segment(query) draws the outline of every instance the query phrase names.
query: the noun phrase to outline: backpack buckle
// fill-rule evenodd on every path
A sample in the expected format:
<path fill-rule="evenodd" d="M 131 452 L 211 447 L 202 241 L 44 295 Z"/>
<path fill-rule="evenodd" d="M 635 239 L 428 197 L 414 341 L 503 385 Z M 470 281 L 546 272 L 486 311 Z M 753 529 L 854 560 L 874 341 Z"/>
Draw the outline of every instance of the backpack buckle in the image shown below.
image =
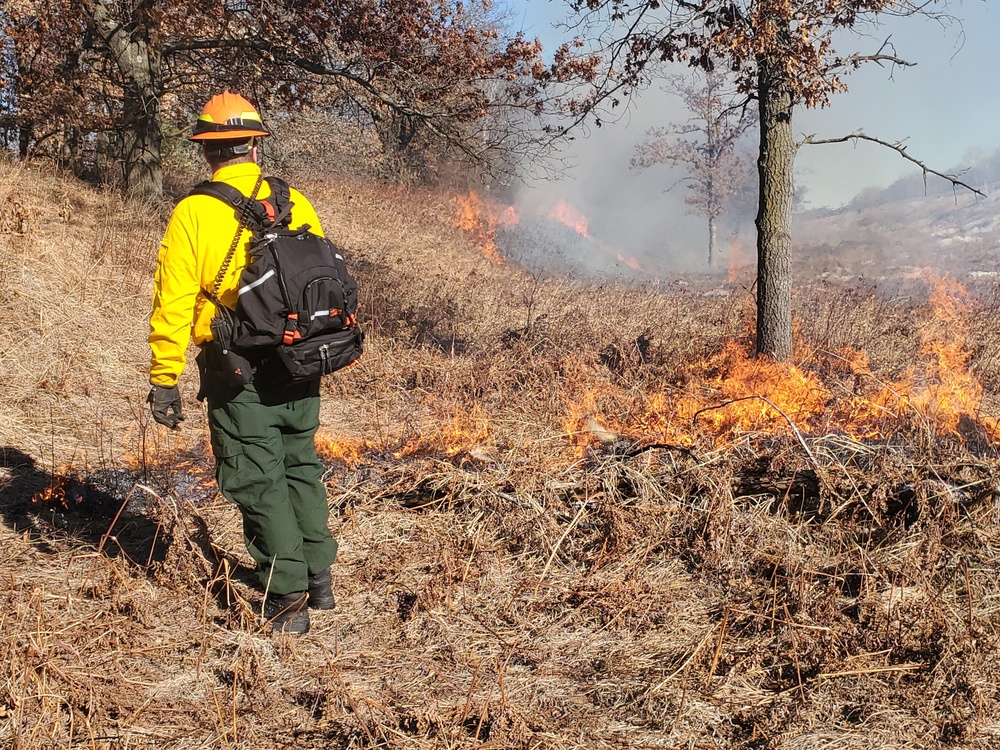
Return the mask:
<path fill-rule="evenodd" d="M 302 338 L 301 332 L 299 328 L 298 317 L 298 313 L 289 313 L 286 317 L 286 323 L 282 338 L 283 345 L 291 345 Z"/>

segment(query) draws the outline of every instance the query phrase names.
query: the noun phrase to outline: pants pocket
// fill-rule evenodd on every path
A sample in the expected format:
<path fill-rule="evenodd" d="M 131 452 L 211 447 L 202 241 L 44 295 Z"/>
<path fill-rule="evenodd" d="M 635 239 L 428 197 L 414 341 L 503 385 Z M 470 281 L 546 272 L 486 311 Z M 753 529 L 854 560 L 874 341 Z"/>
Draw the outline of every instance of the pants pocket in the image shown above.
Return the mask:
<path fill-rule="evenodd" d="M 211 439 L 212 448 L 216 461 L 216 478 L 219 490 L 226 499 L 240 506 L 246 504 L 249 474 L 245 469 L 245 456 L 241 444 L 226 435 L 212 434 Z"/>

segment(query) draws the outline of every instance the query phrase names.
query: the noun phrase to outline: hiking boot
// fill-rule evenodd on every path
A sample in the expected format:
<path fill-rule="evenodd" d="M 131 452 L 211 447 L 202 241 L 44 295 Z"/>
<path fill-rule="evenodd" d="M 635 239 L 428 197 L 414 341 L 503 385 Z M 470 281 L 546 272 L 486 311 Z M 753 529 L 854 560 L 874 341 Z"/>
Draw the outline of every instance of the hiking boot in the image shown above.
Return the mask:
<path fill-rule="evenodd" d="M 275 631 L 279 631 L 300 634 L 308 632 L 310 626 L 306 592 L 295 592 L 283 595 L 269 596 L 265 602 L 264 609 L 264 616 L 270 623 Z"/>
<path fill-rule="evenodd" d="M 308 580 L 308 606 L 313 609 L 320 610 L 331 610 L 335 608 L 335 600 L 331 586 L 331 576 L 330 569 L 328 568 L 316 574 L 309 575 Z"/>

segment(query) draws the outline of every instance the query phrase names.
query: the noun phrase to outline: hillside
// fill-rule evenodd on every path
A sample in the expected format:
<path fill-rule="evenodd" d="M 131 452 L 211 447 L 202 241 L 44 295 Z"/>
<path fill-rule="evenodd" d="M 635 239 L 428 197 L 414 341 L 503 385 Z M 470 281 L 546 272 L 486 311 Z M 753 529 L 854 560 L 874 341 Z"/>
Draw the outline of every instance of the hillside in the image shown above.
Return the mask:
<path fill-rule="evenodd" d="M 997 280 L 995 250 L 1000 237 L 1000 223 L 997 219 L 998 199 L 991 197 L 972 203 L 966 196 L 958 206 L 953 199 L 943 197 L 910 201 L 857 211 L 845 211 L 822 217 L 798 219 L 801 262 L 825 275 L 844 281 L 887 281 L 917 275 L 927 266 L 948 270 L 965 280 Z"/>
<path fill-rule="evenodd" d="M 950 183 L 930 175 L 925 185 L 919 175 L 910 176 L 882 190 L 870 189 L 841 209 L 803 212 L 796 217 L 794 232 L 800 267 L 834 280 L 855 283 L 859 281 L 896 283 L 902 279 L 917 277 L 928 266 L 953 274 L 964 282 L 993 284 L 998 279 L 995 250 L 1000 240 L 1000 167 L 995 154 L 961 177 L 983 191 L 985 195 L 977 196 L 963 189 L 952 189 Z"/>
<path fill-rule="evenodd" d="M 155 253 L 168 209 L 133 205 L 42 168 L 0 163 L 0 325 L 10 334 L 0 349 L 0 544 L 0 657 L 10 666 L 0 688 L 0 746 L 16 748 L 767 748 L 993 748 L 1000 737 L 1000 505 L 998 481 L 1000 330 L 991 286 L 906 261 L 905 297 L 852 279 L 831 280 L 817 253 L 795 292 L 797 363 L 785 366 L 747 358 L 754 303 L 741 277 L 582 281 L 552 269 L 525 269 L 496 254 L 497 224 L 480 231 L 461 223 L 462 196 L 337 174 L 288 175 L 313 199 L 328 235 L 341 245 L 361 284 L 366 353 L 360 365 L 325 381 L 320 446 L 340 555 L 333 571 L 337 610 L 316 616 L 306 636 L 276 635 L 260 627 L 259 605 L 235 510 L 215 493 L 204 420 L 190 367 L 182 382 L 187 420 L 178 434 L 161 430 L 146 417 L 146 329 Z M 829 226 L 829 263 L 851 239 Z"/>

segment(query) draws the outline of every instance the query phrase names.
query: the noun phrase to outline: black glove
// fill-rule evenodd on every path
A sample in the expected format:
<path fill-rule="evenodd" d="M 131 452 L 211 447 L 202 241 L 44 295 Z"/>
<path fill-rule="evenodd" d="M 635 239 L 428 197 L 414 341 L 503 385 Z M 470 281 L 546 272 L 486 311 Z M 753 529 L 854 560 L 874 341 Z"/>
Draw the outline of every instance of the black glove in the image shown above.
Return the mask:
<path fill-rule="evenodd" d="M 179 391 L 177 386 L 165 387 L 154 385 L 148 395 L 147 401 L 150 405 L 153 418 L 156 422 L 172 429 L 178 429 L 179 423 L 185 419 L 182 413 Z"/>

